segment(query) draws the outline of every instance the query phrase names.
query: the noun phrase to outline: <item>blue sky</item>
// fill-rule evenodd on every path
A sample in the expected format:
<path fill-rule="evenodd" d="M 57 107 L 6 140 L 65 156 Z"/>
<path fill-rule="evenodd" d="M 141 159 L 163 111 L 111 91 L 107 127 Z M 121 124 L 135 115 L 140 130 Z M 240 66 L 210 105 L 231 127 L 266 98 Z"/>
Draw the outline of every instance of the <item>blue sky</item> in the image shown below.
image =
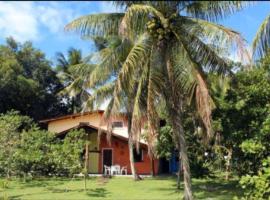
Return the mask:
<path fill-rule="evenodd" d="M 31 40 L 35 46 L 45 52 L 47 56 L 47 58 L 54 61 L 56 52 L 66 52 L 69 47 L 73 47 L 81 49 L 84 55 L 93 50 L 92 42 L 81 40 L 79 36 L 74 33 L 68 33 L 63 30 L 65 24 L 80 16 L 93 13 L 107 12 L 114 12 L 118 10 L 109 2 L 82 2 L 30 2 L 8 2 L 0 1 L 0 44 L 4 43 L 6 37 L 11 36 L 22 43 L 27 40 Z M 227 27 L 229 27 L 241 33 L 250 44 L 260 24 L 270 12 L 270 2 L 257 2 L 256 4 L 245 9 L 219 22 L 221 24 Z"/>

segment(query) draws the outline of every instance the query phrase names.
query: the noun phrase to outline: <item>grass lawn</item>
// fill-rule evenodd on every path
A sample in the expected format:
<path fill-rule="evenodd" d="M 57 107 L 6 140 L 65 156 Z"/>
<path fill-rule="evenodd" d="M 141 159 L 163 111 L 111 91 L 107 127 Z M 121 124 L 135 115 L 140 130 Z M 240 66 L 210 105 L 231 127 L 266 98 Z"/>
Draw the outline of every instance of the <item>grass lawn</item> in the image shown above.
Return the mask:
<path fill-rule="evenodd" d="M 96 178 L 89 178 L 87 185 L 88 190 L 84 192 L 84 183 L 83 179 L 77 179 L 73 180 L 65 178 L 49 178 L 29 181 L 24 183 L 23 181 L 15 180 L 9 182 L 7 189 L 0 188 L 0 199 L 77 199 L 87 199 L 96 200 L 104 199 L 127 200 L 172 200 L 181 199 L 183 192 L 183 184 L 180 191 L 176 189 L 176 177 L 167 177 L 145 178 L 144 180 L 135 182 L 131 178 L 121 177 L 116 177 L 109 179 L 104 179 L 100 177 Z M 193 179 L 193 189 L 196 199 L 204 199 L 231 200 L 236 195 L 241 195 L 241 190 L 237 185 L 237 181 L 226 182 L 220 179 Z"/>

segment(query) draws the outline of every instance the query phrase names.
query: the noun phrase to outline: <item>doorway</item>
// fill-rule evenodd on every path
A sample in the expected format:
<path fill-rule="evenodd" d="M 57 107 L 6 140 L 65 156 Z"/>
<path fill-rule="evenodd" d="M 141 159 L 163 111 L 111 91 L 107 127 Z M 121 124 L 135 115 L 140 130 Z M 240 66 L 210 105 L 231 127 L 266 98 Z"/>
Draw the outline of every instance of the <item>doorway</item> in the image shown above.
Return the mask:
<path fill-rule="evenodd" d="M 165 158 L 160 158 L 159 173 L 164 174 L 168 174 L 170 171 L 170 166 L 169 161 Z"/>
<path fill-rule="evenodd" d="M 103 167 L 103 174 L 104 172 L 104 165 L 111 166 L 112 164 L 112 149 L 103 149 L 103 164 L 102 169 Z"/>

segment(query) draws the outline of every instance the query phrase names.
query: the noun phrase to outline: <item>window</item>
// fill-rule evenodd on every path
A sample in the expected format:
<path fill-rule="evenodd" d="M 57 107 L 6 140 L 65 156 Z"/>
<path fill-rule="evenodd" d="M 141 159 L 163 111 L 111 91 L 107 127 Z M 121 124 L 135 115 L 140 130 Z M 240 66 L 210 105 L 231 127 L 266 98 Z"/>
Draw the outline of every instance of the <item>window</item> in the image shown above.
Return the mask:
<path fill-rule="evenodd" d="M 137 150 L 134 148 L 133 150 L 134 162 L 142 162 L 143 160 L 143 150 L 141 149 L 140 148 L 138 153 Z"/>
<path fill-rule="evenodd" d="M 89 122 L 81 122 L 80 121 L 79 126 L 88 126 L 89 124 Z"/>
<path fill-rule="evenodd" d="M 121 121 L 116 121 L 112 123 L 112 128 L 122 128 L 123 126 L 123 122 Z"/>

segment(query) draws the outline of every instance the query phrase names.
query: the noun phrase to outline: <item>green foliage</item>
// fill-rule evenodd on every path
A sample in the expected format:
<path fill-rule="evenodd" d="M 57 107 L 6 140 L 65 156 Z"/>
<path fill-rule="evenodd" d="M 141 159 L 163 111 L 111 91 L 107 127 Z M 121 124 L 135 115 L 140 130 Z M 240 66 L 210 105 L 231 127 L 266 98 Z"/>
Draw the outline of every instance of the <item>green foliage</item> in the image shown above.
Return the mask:
<path fill-rule="evenodd" d="M 90 96 L 89 92 L 83 86 L 83 81 L 81 76 L 80 75 L 81 72 L 78 69 L 83 66 L 83 67 L 87 67 L 86 66 L 83 62 L 82 58 L 82 54 L 80 50 L 72 48 L 71 47 L 68 51 L 68 56 L 66 57 L 61 53 L 57 53 L 57 68 L 56 66 L 57 75 L 59 78 L 64 87 L 59 94 L 66 95 L 70 98 L 71 103 L 69 112 L 70 110 L 72 113 L 76 113 L 81 111 L 83 102 L 84 101 Z"/>
<path fill-rule="evenodd" d="M 258 154 L 263 151 L 265 150 L 265 148 L 261 142 L 257 142 L 251 139 L 250 140 L 246 140 L 243 142 L 242 143 L 240 146 L 243 152 L 253 154 Z"/>
<path fill-rule="evenodd" d="M 249 175 L 243 176 L 240 181 L 240 183 L 243 189 L 245 189 L 245 197 L 241 198 L 243 199 L 250 200 L 260 200 L 267 199 L 269 200 L 270 194 L 270 157 L 268 157 L 268 158 L 262 161 L 262 166 L 263 166 L 261 170 L 259 170 L 258 175 L 251 176 Z"/>
<path fill-rule="evenodd" d="M 223 98 L 216 99 L 219 105 L 213 114 L 214 114 L 214 121 L 218 124 L 216 132 L 220 132 L 220 144 L 228 149 L 233 149 L 232 156 L 233 169 L 240 175 L 248 173 L 256 173 L 261 165 L 261 160 L 266 158 L 269 147 L 267 143 L 269 140 L 269 118 L 270 84 L 269 73 L 265 64 L 264 63 L 250 71 L 238 71 L 230 82 L 230 87 Z"/>
<path fill-rule="evenodd" d="M 84 149 L 85 141 L 85 131 L 82 129 L 78 130 L 74 129 L 67 133 L 64 140 L 59 143 L 61 144 L 54 147 L 53 155 L 56 168 L 56 171 L 61 174 L 67 175 L 71 175 L 75 173 L 80 173 L 83 168 L 82 161 L 82 154 Z"/>
<path fill-rule="evenodd" d="M 166 125 L 166 126 L 160 128 L 158 139 L 157 147 L 157 151 L 158 157 L 165 157 L 168 161 L 171 157 L 172 152 L 175 146 L 173 142 L 172 135 L 172 130 L 171 126 Z"/>
<path fill-rule="evenodd" d="M 18 110 L 23 114 L 27 115 L 37 120 L 65 113 L 67 112 L 66 107 L 62 102 L 63 97 L 56 95 L 62 87 L 60 82 L 52 68 L 51 62 L 46 59 L 44 53 L 33 47 L 31 42 L 27 42 L 20 44 L 11 38 L 7 38 L 6 45 L 0 45 L 0 113 L 4 113 L 12 109 Z"/>
<path fill-rule="evenodd" d="M 17 148 L 18 148 L 22 130 L 30 128 L 32 121 L 29 117 L 25 116 L 20 116 L 18 111 L 11 111 L 6 114 L 0 114 L 0 173 L 5 174 L 9 177 L 14 171 L 16 167 L 15 166 L 14 159 L 16 158 L 15 153 Z"/>
<path fill-rule="evenodd" d="M 53 165 L 53 158 L 52 154 L 53 146 L 57 144 L 55 140 L 54 134 L 41 130 L 37 127 L 34 124 L 31 129 L 22 132 L 19 144 L 14 155 L 14 164 L 18 174 L 24 175 L 30 172 L 33 175 L 45 175 L 52 171 Z"/>
<path fill-rule="evenodd" d="M 36 176 L 37 175 L 50 175 L 48 174 L 68 175 L 80 172 L 82 168 L 82 154 L 84 149 L 85 139 L 85 132 L 82 130 L 73 130 L 66 134 L 65 138 L 61 140 L 52 133 L 38 128 L 29 117 L 20 115 L 18 111 L 12 111 L 5 114 L 0 114 L 0 173 L 7 176 L 14 175 L 25 176 L 29 174 Z"/>

